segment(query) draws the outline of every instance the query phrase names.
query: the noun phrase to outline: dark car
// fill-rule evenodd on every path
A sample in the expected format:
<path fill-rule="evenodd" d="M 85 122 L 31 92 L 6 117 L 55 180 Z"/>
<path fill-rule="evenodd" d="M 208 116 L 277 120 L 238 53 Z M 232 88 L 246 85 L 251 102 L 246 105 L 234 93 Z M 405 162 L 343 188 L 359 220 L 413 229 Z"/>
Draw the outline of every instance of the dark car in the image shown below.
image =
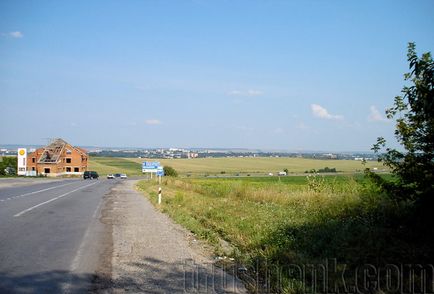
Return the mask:
<path fill-rule="evenodd" d="M 98 179 L 99 177 L 98 173 L 95 171 L 85 171 L 83 175 L 83 179 Z"/>

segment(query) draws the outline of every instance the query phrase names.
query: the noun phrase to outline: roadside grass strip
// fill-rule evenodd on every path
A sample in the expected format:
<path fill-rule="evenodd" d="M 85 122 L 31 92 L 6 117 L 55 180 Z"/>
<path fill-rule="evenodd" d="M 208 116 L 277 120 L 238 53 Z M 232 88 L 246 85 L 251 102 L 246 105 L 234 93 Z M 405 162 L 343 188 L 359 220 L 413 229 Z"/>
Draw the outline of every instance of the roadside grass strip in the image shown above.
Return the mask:
<path fill-rule="evenodd" d="M 405 239 L 396 227 L 389 225 L 406 214 L 405 207 L 398 207 L 363 178 L 345 176 L 327 177 L 310 175 L 303 178 L 295 178 L 287 177 L 288 181 L 272 181 L 259 178 L 229 179 L 186 179 L 165 177 L 162 184 L 162 203 L 158 204 L 158 184 L 154 181 L 140 181 L 137 186 L 157 208 L 191 231 L 199 238 L 204 240 L 213 247 L 216 260 L 232 260 L 247 269 L 251 276 L 245 280 L 251 281 L 253 276 L 268 279 L 270 289 L 286 293 L 300 293 L 299 289 L 312 290 L 316 284 L 287 272 L 288 267 L 295 266 L 300 269 L 305 265 L 316 265 L 321 268 L 334 261 L 352 271 L 366 264 L 374 264 L 380 271 L 385 269 L 380 260 L 387 260 L 394 264 L 399 264 L 407 260 L 412 260 L 414 252 L 423 252 L 424 248 L 421 244 Z M 358 281 L 353 276 L 344 281 L 350 285 L 356 285 Z M 262 292 L 261 285 L 250 285 L 252 292 Z M 331 277 L 331 282 L 340 284 L 339 275 Z M 270 273 L 270 267 L 276 270 Z M 334 289 L 323 289 L 329 292 Z"/>

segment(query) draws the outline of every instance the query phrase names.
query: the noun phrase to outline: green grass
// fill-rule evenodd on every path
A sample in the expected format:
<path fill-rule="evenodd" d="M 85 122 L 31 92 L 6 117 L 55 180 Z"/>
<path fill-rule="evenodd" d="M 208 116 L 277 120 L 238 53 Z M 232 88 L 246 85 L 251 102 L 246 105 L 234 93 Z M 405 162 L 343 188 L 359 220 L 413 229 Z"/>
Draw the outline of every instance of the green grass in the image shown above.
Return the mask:
<path fill-rule="evenodd" d="M 135 176 L 142 175 L 141 168 L 141 164 L 128 160 L 122 158 L 106 157 L 91 157 L 89 163 L 89 170 L 93 170 L 98 172 L 102 176 L 107 174 L 118 173 L 124 173 L 130 176 Z"/>
<path fill-rule="evenodd" d="M 339 264 L 346 264 L 349 271 L 354 270 L 358 266 L 368 263 L 381 267 L 388 262 L 408 262 L 414 260 L 415 252 L 422 251 L 417 244 L 406 243 L 391 220 L 399 218 L 405 210 L 384 197 L 361 176 L 295 177 L 282 177 L 279 182 L 277 178 L 251 177 L 226 179 L 204 178 L 165 178 L 163 182 L 163 202 L 160 207 L 156 204 L 158 187 L 155 181 L 141 181 L 138 185 L 139 189 L 146 192 L 152 202 L 160 209 L 171 216 L 174 220 L 214 246 L 216 255 L 228 255 L 250 268 L 257 267 L 260 276 L 266 276 L 265 264 L 282 272 L 289 265 L 323 264 L 336 259 Z M 270 273 L 269 279 L 272 288 L 276 290 L 281 286 L 287 293 L 300 292 L 300 286 L 312 287 L 313 284 L 287 273 L 279 278 L 277 274 Z M 230 243 L 232 247 L 227 249 L 220 240 L 224 240 Z M 354 277 L 348 277 L 348 284 L 355 283 Z M 339 277 L 331 277 L 332 281 L 340 282 Z M 253 284 L 252 289 L 261 290 Z"/>
<path fill-rule="evenodd" d="M 307 205 L 313 206 L 313 198 L 318 207 L 329 203 L 332 199 L 329 194 L 350 192 L 349 197 L 356 199 L 355 195 L 360 187 L 354 179 L 349 177 L 320 177 L 312 182 L 318 182 L 319 188 L 309 183 L 306 176 L 286 177 L 280 181 L 268 178 L 214 179 L 164 179 L 164 186 L 165 200 L 162 208 L 167 210 L 171 208 L 176 210 L 173 216 L 178 217 L 180 211 L 203 222 L 207 221 L 210 226 L 221 232 L 229 235 L 232 241 L 236 240 L 236 245 L 243 248 L 248 248 L 252 246 L 252 240 L 259 239 L 251 236 L 262 236 L 263 234 L 255 222 L 264 221 L 262 229 L 269 229 L 270 225 L 280 223 L 287 216 L 295 216 L 305 212 L 298 209 Z M 244 221 L 235 224 L 230 233 L 218 228 L 225 223 L 220 220 L 232 217 Z M 142 181 L 138 186 L 142 189 L 150 191 L 152 195 L 158 189 L 155 182 Z M 322 189 L 321 193 L 316 193 L 315 190 Z M 258 212 L 264 216 L 258 218 Z M 218 211 L 224 213 L 219 215 Z"/>

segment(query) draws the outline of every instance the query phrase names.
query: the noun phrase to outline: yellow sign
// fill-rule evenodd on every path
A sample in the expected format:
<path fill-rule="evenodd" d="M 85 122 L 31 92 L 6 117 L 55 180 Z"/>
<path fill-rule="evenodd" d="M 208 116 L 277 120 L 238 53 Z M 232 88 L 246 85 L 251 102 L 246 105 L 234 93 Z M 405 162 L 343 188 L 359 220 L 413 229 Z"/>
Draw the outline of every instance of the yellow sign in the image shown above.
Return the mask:
<path fill-rule="evenodd" d="M 25 155 L 25 150 L 24 149 L 20 149 L 19 152 L 19 153 L 21 156 Z"/>

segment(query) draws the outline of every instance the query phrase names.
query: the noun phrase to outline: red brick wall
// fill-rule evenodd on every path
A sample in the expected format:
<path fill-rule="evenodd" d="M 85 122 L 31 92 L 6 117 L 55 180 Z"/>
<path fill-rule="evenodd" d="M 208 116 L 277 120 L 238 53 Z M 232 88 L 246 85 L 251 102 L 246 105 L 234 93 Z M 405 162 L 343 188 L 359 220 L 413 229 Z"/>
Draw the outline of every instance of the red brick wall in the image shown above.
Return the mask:
<path fill-rule="evenodd" d="M 43 154 L 44 148 L 40 148 L 36 150 L 32 153 L 28 154 L 27 161 L 27 170 L 29 171 L 36 170 L 37 174 L 44 173 L 44 168 L 50 168 L 50 174 L 57 174 L 67 172 L 67 168 L 70 168 L 70 172 L 74 172 L 77 167 L 79 172 L 83 172 L 87 170 L 88 164 L 88 155 L 82 149 L 78 150 L 73 147 L 69 144 L 67 144 L 62 151 L 59 161 L 57 163 L 43 164 L 38 164 L 38 161 Z"/>

